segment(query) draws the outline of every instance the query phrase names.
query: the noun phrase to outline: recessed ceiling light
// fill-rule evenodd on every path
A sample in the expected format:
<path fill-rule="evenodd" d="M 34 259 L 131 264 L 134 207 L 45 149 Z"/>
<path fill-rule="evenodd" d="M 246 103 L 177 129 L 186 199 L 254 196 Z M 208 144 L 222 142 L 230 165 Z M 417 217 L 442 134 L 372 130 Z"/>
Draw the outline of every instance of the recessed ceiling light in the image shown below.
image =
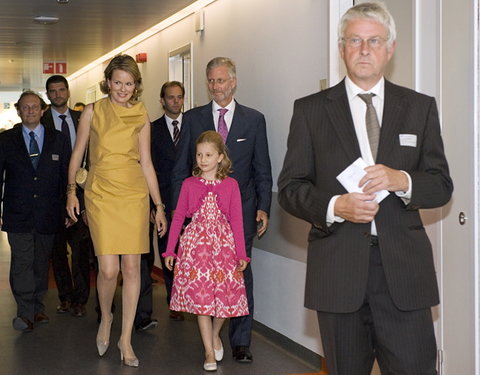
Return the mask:
<path fill-rule="evenodd" d="M 57 0 L 57 3 L 62 4 L 66 4 L 70 1 L 68 0 Z"/>
<path fill-rule="evenodd" d="M 59 18 L 54 16 L 38 16 L 33 18 L 34 22 L 47 25 L 48 24 L 54 24 L 58 22 L 59 20 Z"/>

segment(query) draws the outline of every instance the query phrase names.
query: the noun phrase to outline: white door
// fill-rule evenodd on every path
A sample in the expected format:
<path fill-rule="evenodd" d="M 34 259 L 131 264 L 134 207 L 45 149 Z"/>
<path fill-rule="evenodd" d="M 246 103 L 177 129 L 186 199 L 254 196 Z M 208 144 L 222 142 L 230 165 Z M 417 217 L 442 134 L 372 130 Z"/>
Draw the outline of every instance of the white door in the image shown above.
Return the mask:
<path fill-rule="evenodd" d="M 442 0 L 440 13 L 441 27 L 439 34 L 441 42 L 441 111 L 443 123 L 443 135 L 450 168 L 455 187 L 453 198 L 450 205 L 444 210 L 441 241 L 443 250 L 441 258 L 442 294 L 441 312 L 442 320 L 443 375 L 467 374 L 480 374 L 478 362 L 478 331 L 478 263 L 478 172 L 479 168 L 478 145 L 478 18 L 478 0 L 464 1 Z M 460 213 L 465 213 L 466 220 L 463 226 L 459 223 Z"/>

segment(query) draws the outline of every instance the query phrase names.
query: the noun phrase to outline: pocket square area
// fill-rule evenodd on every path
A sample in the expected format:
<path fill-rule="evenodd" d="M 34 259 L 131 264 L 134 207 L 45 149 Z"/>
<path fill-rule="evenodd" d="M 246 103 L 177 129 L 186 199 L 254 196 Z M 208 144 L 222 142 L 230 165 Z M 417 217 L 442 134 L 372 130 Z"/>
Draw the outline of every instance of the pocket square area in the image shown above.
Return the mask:
<path fill-rule="evenodd" d="M 248 140 L 245 138 L 240 138 L 235 141 L 237 142 L 242 142 Z"/>
<path fill-rule="evenodd" d="M 418 146 L 417 145 L 417 136 L 414 134 L 399 134 L 399 141 L 401 146 L 414 147 Z"/>

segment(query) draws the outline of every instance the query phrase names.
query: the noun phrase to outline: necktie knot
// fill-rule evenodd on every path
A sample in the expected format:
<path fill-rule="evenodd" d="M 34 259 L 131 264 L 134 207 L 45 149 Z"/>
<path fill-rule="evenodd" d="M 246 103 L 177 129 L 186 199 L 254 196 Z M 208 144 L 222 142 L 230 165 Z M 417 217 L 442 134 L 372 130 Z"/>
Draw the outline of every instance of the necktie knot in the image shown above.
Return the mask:
<path fill-rule="evenodd" d="M 368 105 L 373 105 L 372 98 L 376 95 L 372 93 L 369 93 L 365 94 L 358 94 L 359 97 Z"/>
<path fill-rule="evenodd" d="M 225 144 L 228 136 L 228 128 L 224 117 L 226 112 L 229 110 L 221 107 L 219 110 L 218 108 L 219 113 L 218 126 L 218 132 L 222 137 Z"/>
<path fill-rule="evenodd" d="M 63 122 L 66 118 L 66 115 L 59 115 L 59 117 Z"/>

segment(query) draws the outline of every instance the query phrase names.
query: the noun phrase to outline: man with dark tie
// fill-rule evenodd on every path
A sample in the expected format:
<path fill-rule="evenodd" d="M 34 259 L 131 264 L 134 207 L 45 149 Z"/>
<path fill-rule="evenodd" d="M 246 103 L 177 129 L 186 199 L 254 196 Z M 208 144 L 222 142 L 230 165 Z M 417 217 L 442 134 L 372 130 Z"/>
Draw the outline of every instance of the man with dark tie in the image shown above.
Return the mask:
<path fill-rule="evenodd" d="M 151 123 L 151 154 L 161 193 L 167 220 L 170 226 L 171 220 L 171 213 L 173 209 L 171 201 L 171 175 L 177 152 L 177 147 L 182 131 L 182 114 L 185 91 L 183 84 L 177 81 L 168 81 L 163 84 L 160 91 L 160 102 L 165 114 Z M 152 271 L 154 260 L 154 243 L 150 240 L 150 254 L 142 254 L 141 267 L 141 288 L 135 321 L 136 331 L 144 331 L 156 327 L 159 321 L 151 318 L 152 310 L 152 281 L 150 275 Z M 173 273 L 164 265 L 164 259 L 161 255 L 166 249 L 168 234 L 160 238 L 152 224 L 149 239 L 156 238 L 162 267 L 167 296 L 166 301 L 169 306 L 173 281 Z M 175 321 L 184 321 L 183 313 L 170 310 L 169 319 Z"/>
<path fill-rule="evenodd" d="M 49 322 L 43 302 L 43 298 L 48 288 L 48 270 L 49 260 L 54 242 L 55 233 L 64 222 L 66 216 L 65 207 L 65 199 L 68 165 L 71 152 L 71 147 L 66 136 L 54 129 L 45 128 L 39 121 L 47 105 L 34 91 L 26 91 L 21 94 L 16 107 L 22 122 L 13 128 L 0 134 L 0 184 L 1 210 L 0 226 L 7 234 L 11 250 L 10 285 L 17 304 L 17 315 L 13 321 L 14 329 L 29 333 L 36 324 L 44 324 Z"/>
<path fill-rule="evenodd" d="M 55 279 L 57 285 L 60 303 L 57 307 L 57 313 L 61 314 L 69 312 L 75 317 L 83 317 L 86 313 L 85 305 L 87 302 L 90 290 L 90 262 L 91 242 L 88 229 L 82 215 L 76 223 L 67 227 L 63 224 L 56 236 L 52 260 Z M 53 75 L 46 80 L 46 94 L 51 103 L 50 108 L 46 110 L 41 120 L 42 124 L 47 128 L 57 129 L 63 133 L 69 138 L 72 150 L 76 139 L 76 131 L 81 112 L 73 110 L 68 107 L 68 102 L 70 95 L 68 81 L 62 75 Z M 71 247 L 71 269 L 68 261 L 67 252 L 67 242 Z M 82 191 L 78 192 L 81 200 Z"/>
<path fill-rule="evenodd" d="M 230 157 L 233 163 L 233 172 L 230 176 L 237 180 L 241 191 L 245 238 L 247 256 L 251 258 L 254 235 L 260 236 L 267 231 L 272 191 L 271 163 L 269 157 L 265 118 L 261 113 L 238 103 L 234 98 L 237 83 L 235 63 L 227 57 L 216 57 L 207 64 L 206 70 L 208 90 L 213 100 L 207 105 L 195 108 L 185 113 L 183 123 L 185 130 L 179 143 L 176 162 L 172 173 L 173 203 L 176 205 L 183 180 L 192 174 L 192 164 L 195 159 L 195 141 L 201 133 L 208 130 L 216 130 L 221 134 L 228 148 Z M 253 358 L 250 350 L 251 334 L 254 310 L 253 291 L 253 276 L 250 263 L 244 272 L 244 277 L 248 301 L 249 315 L 230 319 L 229 336 L 233 356 L 236 361 L 246 363 L 251 362 Z M 222 342 L 214 342 L 214 348 L 218 350 L 222 348 Z"/>
<path fill-rule="evenodd" d="M 444 151 L 435 99 L 389 82 L 384 77 L 386 67 L 394 52 L 396 35 L 394 20 L 382 3 L 361 3 L 349 9 L 341 19 L 338 30 L 338 49 L 347 69 L 347 77 L 334 87 L 295 101 L 284 165 L 279 177 L 279 202 L 286 211 L 312 224 L 309 236 L 305 299 L 305 306 L 317 311 L 323 347 L 329 375 L 355 374 L 369 375 L 376 358 L 383 374 L 436 375 L 436 344 L 430 307 L 440 303 L 431 246 L 420 217 L 419 209 L 440 207 L 449 201 L 453 188 Z M 366 166 L 359 170 L 364 175 L 353 180 L 354 186 L 347 190 L 336 177 L 360 157 Z"/>

